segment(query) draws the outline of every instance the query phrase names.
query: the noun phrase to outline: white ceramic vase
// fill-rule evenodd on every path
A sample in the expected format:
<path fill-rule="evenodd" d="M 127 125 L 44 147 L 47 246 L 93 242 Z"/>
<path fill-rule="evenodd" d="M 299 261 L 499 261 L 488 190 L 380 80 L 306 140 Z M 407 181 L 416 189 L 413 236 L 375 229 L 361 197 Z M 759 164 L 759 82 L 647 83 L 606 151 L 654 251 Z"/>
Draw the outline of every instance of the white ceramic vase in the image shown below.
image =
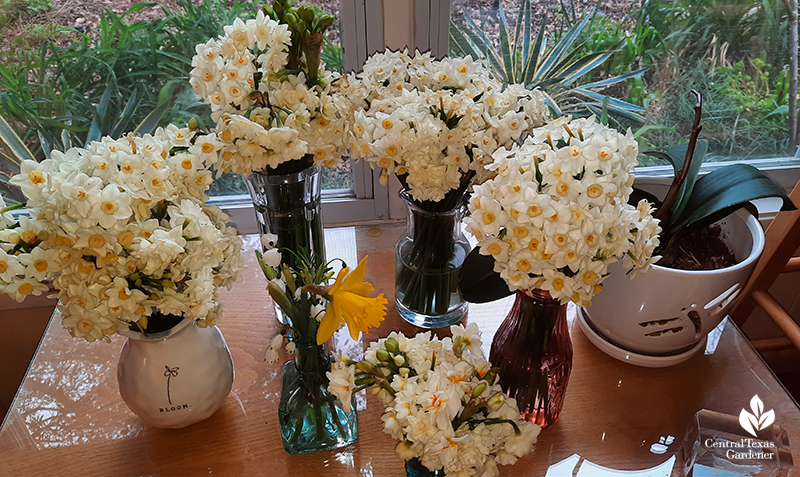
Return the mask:
<path fill-rule="evenodd" d="M 168 331 L 150 334 L 146 337 L 139 332 L 125 331 L 120 333 L 128 337 L 120 353 L 117 374 L 120 394 L 127 406 L 148 425 L 160 428 L 182 428 L 208 418 L 223 404 L 231 389 L 234 377 L 233 361 L 222 333 L 216 326 L 201 329 L 191 320 L 185 319 Z"/>
<path fill-rule="evenodd" d="M 721 322 L 749 279 L 764 248 L 764 232 L 757 219 L 743 209 L 716 223 L 721 226 L 723 237 L 738 261 L 736 265 L 718 270 L 690 271 L 668 268 L 654 265 L 652 269 L 631 279 L 619 263 L 609 266 L 609 276 L 603 283 L 603 290 L 594 298 L 590 307 L 583 309 L 581 325 L 589 338 L 602 350 L 611 356 L 630 363 L 654 367 L 676 364 L 691 357 L 701 346 L 708 333 Z"/>

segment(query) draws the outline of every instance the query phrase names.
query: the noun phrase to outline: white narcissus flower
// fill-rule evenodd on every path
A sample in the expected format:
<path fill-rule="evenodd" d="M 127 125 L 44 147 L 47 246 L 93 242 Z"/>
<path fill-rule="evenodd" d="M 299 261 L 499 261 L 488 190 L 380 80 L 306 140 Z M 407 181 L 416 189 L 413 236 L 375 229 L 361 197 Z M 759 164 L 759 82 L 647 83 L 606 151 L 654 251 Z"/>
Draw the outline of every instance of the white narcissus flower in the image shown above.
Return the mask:
<path fill-rule="evenodd" d="M 262 258 L 265 264 L 271 267 L 276 268 L 280 266 L 282 258 L 282 255 L 277 248 L 271 248 L 263 253 Z"/>
<path fill-rule="evenodd" d="M 485 356 L 481 348 L 482 343 L 480 338 L 481 334 L 477 324 L 475 322 L 468 324 L 466 328 L 461 325 L 452 325 L 450 328 L 454 342 L 459 335 L 465 344 L 467 349 L 474 355 L 485 359 Z"/>
<path fill-rule="evenodd" d="M 352 409 L 352 393 L 355 388 L 355 369 L 351 366 L 343 366 L 342 362 L 337 361 L 333 366 L 331 371 L 326 372 L 329 382 L 328 390 L 338 398 L 342 403 L 344 411 L 348 414 Z"/>
<path fill-rule="evenodd" d="M 265 361 L 271 364 L 276 362 L 279 358 L 279 349 L 281 348 L 283 340 L 283 335 L 279 333 L 272 338 L 268 347 L 265 357 Z"/>
<path fill-rule="evenodd" d="M 0 249 L 0 280 L 7 283 L 12 281 L 17 275 L 21 275 L 25 273 L 26 269 L 25 265 L 23 265 L 15 255 L 8 255 L 5 250 Z"/>
<path fill-rule="evenodd" d="M 33 295 L 38 296 L 47 291 L 48 287 L 37 280 L 33 278 L 18 278 L 14 277 L 7 285 L 3 286 L 2 291 L 10 296 L 18 302 L 22 302 L 27 296 Z"/>

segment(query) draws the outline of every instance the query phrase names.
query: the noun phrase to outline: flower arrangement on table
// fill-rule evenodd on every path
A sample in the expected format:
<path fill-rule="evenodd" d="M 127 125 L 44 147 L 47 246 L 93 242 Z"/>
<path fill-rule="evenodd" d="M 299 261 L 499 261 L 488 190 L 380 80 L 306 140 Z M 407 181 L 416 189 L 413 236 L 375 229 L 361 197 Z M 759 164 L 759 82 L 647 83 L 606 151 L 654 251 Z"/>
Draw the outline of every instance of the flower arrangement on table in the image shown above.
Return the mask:
<path fill-rule="evenodd" d="M 386 338 L 370 343 L 363 360 L 356 362 L 345 356 L 340 356 L 329 375 L 331 391 L 344 402 L 350 402 L 351 394 L 367 388 L 379 397 L 387 409 L 383 417 L 384 431 L 399 441 L 395 451 L 412 466 L 416 460 L 432 472 L 442 468 L 447 475 L 497 476 L 499 465 L 509 465 L 530 452 L 541 428 L 529 422 L 521 421 L 515 400 L 505 397 L 497 382 L 497 370 L 483 357 L 479 330 L 474 322 L 467 327 L 451 326 L 453 338 L 436 339 L 429 331 L 410 338 L 394 331 Z"/>
<path fill-rule="evenodd" d="M 262 242 L 267 250 L 263 253 L 256 251 L 258 261 L 268 282 L 267 291 L 289 320 L 271 340 L 264 359 L 272 363 L 277 361 L 284 339 L 288 339 L 287 350 L 295 354 L 294 360 L 285 362 L 281 370 L 282 385 L 279 409 L 280 426 L 285 450 L 292 453 L 338 448 L 352 443 L 358 437 L 356 412 L 351 407 L 351 395 L 340 401 L 328 391 L 327 375 L 333 360 L 325 344 L 342 324 L 346 324 L 353 339 L 357 339 L 360 332 L 379 326 L 385 317 L 387 301 L 382 294 L 371 298 L 374 287 L 365 280 L 366 256 L 352 272 L 346 265 L 341 269 L 332 285 L 326 285 L 334 274 L 330 262 L 314 267 L 306 250 L 295 251 L 276 247 L 277 236 L 263 235 Z M 294 254 L 296 266 L 290 266 L 282 259 L 281 254 Z"/>
<path fill-rule="evenodd" d="M 496 150 L 491 168 L 498 176 L 476 187 L 469 203 L 470 216 L 465 219 L 466 227 L 478 240 L 478 246 L 464 262 L 460 283 L 462 292 L 468 301 L 479 302 L 491 301 L 517 291 L 516 303 L 494 337 L 491 359 L 501 370 L 503 388 L 518 401 L 525 416 L 543 426 L 552 425 L 560 412 L 571 368 L 572 349 L 566 324 L 566 302 L 589 307 L 593 296 L 600 292 L 609 264 L 621 260 L 629 269 L 645 270 L 660 257 L 651 255 L 659 242 L 659 221 L 653 218 L 651 205 L 643 199 L 636 207 L 627 203 L 632 190 L 638 145 L 630 132 L 623 134 L 600 124 L 592 117 L 583 119 L 559 118 L 534 131 L 522 144 Z"/>
<path fill-rule="evenodd" d="M 213 179 L 204 162 L 215 155 L 220 145 L 215 135 L 197 135 L 188 129 L 170 126 L 151 135 L 137 136 L 130 134 L 118 140 L 106 137 L 83 148 L 52 152 L 51 158 L 40 163 L 27 160 L 22 163 L 20 173 L 10 180 L 24 192 L 32 219 L 21 217 L 18 228 L 7 228 L 0 233 L 0 268 L 5 268 L 3 291 L 21 301 L 26 295 L 39 293 L 47 288 L 41 281 L 51 277 L 58 294 L 63 324 L 73 336 L 91 341 L 108 338 L 119 330 L 164 331 L 184 317 L 195 320 L 199 326 L 213 326 L 222 312 L 216 288 L 233 284 L 243 263 L 240 256 L 241 242 L 233 228 L 227 226 L 229 219 L 219 208 L 205 205 L 205 191 Z"/>
<path fill-rule="evenodd" d="M 374 55 L 367 60 L 361 73 L 343 78 L 337 90 L 351 102 L 352 119 L 347 134 L 352 157 L 364 159 L 381 172 L 380 181 L 385 184 L 391 174 L 397 176 L 406 192 L 400 194 L 409 204 L 409 243 L 398 244 L 397 297 L 401 314 L 405 319 L 415 314 L 440 317 L 445 321 L 431 326 L 450 324 L 461 318 L 466 305 L 458 298 L 457 279 L 458 269 L 468 247 L 457 228 L 465 194 L 471 185 L 482 182 L 492 176 L 492 171 L 485 169 L 497 147 L 520 141 L 532 128 L 543 124 L 548 115 L 544 94 L 537 90 L 527 90 L 521 85 L 504 86 L 492 79 L 488 71 L 470 57 L 435 60 L 427 53 L 393 52 L 388 50 Z M 429 326 L 410 319 L 414 324 Z"/>
<path fill-rule="evenodd" d="M 628 204 L 634 177 L 632 172 L 637 160 L 638 144 L 630 132 L 623 134 L 598 123 L 592 117 L 581 119 L 561 118 L 535 130 L 521 145 L 498 149 L 494 155 L 495 161 L 487 167 L 498 174 L 495 178 L 475 187 L 469 206 L 470 216 L 464 219 L 467 228 L 478 240 L 480 254 L 493 257 L 493 268 L 508 285 L 508 291 L 542 289 L 563 303 L 571 301 L 589 307 L 592 297 L 600 291 L 608 265 L 619 260 L 634 271 L 645 270 L 660 257 L 651 255 L 659 243 L 660 226 L 653 217 L 651 204 L 642 199 L 636 207 Z M 469 276 L 465 276 L 464 284 L 471 285 Z"/>
<path fill-rule="evenodd" d="M 280 165 L 287 164 L 276 173 L 283 173 L 294 164 L 300 170 L 312 164 L 302 159 L 307 153 L 314 165 L 331 167 L 340 162 L 344 151 L 344 116 L 340 113 L 331 90 L 332 76 L 320 61 L 321 48 L 324 41 L 323 32 L 333 24 L 334 17 L 313 6 L 291 6 L 290 0 L 275 0 L 272 7 L 266 6 L 255 18 L 244 21 L 238 17 L 232 25 L 224 26 L 224 34 L 196 47 L 190 82 L 197 96 L 211 106 L 215 129 L 223 143 L 214 164 L 218 172 L 231 171 L 246 174 L 255 171 L 275 172 Z"/>

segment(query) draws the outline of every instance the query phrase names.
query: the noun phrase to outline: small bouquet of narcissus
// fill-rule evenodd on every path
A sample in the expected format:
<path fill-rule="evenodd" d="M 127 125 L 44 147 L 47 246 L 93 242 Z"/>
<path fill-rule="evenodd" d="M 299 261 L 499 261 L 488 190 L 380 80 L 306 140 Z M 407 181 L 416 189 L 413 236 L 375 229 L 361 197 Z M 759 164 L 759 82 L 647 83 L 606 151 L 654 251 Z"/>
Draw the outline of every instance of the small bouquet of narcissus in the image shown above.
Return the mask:
<path fill-rule="evenodd" d="M 360 332 L 379 326 L 385 316 L 387 301 L 382 293 L 375 297 L 370 297 L 374 288 L 372 284 L 364 281 L 367 256 L 363 258 L 353 272 L 346 266 L 340 270 L 333 285 L 324 285 L 334 276 L 330 261 L 314 269 L 312 258 L 304 251 L 297 252 L 275 248 L 277 237 L 268 233 L 262 237 L 262 243 L 267 250 L 263 253 L 256 251 L 257 258 L 268 283 L 268 293 L 290 320 L 271 341 L 265 359 L 271 362 L 278 360 L 278 351 L 285 336 L 289 340 L 290 351 L 296 342 L 324 344 L 342 324 L 346 324 L 353 339 L 357 339 Z M 281 253 L 293 253 L 297 265 L 293 268 L 281 262 Z"/>
<path fill-rule="evenodd" d="M 498 465 L 509 465 L 530 452 L 540 431 L 540 426 L 521 420 L 515 400 L 505 396 L 498 383 L 497 370 L 483 357 L 479 328 L 473 323 L 467 327 L 451 326 L 453 338 L 436 339 L 429 331 L 410 338 L 393 331 L 387 338 L 371 343 L 362 360 L 357 362 L 344 355 L 339 357 L 328 375 L 330 382 L 329 391 L 337 395 L 343 403 L 351 403 L 351 394 L 367 388 L 381 400 L 387 409 L 383 417 L 384 431 L 400 441 L 395 450 L 406 461 L 416 460 L 430 470 L 443 469 L 447 475 L 475 475 L 489 477 L 499 475 Z"/>
<path fill-rule="evenodd" d="M 246 173 L 262 170 L 267 173 L 285 163 L 307 157 L 316 165 L 333 166 L 341 161 L 344 151 L 344 115 L 339 112 L 331 87 L 334 77 L 319 60 L 325 32 L 333 23 L 335 18 L 313 5 L 291 6 L 290 0 L 274 0 L 272 7 L 266 6 L 254 18 L 244 21 L 238 17 L 231 25 L 224 26 L 224 34 L 196 46 L 196 54 L 192 60 L 191 83 L 197 96 L 210 105 L 216 133 L 224 143 L 214 164 L 218 172 L 227 171 Z"/>

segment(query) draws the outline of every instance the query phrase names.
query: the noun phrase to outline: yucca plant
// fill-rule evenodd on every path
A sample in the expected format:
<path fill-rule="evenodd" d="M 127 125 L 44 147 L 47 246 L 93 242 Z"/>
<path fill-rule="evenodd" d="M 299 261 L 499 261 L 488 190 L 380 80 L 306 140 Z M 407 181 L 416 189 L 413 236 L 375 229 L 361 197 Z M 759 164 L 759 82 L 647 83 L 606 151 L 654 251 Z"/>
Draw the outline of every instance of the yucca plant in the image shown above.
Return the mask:
<path fill-rule="evenodd" d="M 646 109 L 620 99 L 612 98 L 593 90 L 606 87 L 642 75 L 646 69 L 639 70 L 598 81 L 581 84 L 581 80 L 613 55 L 616 50 L 611 50 L 581 55 L 580 51 L 585 42 L 577 43 L 583 29 L 592 19 L 596 11 L 596 7 L 583 20 L 567 29 L 554 46 L 548 49 L 545 35 L 546 19 L 544 15 L 536 38 L 531 43 L 531 11 L 530 0 L 522 0 L 514 30 L 510 31 L 502 5 L 499 6 L 499 51 L 465 10 L 466 26 L 460 27 L 451 21 L 450 30 L 450 53 L 456 56 L 470 55 L 483 63 L 496 78 L 506 83 L 521 83 L 530 88 L 540 87 L 550 97 L 553 110 L 557 115 L 570 114 L 581 116 L 592 114 L 601 115 L 604 100 L 608 97 L 607 108 L 611 114 L 640 122 L 645 121 L 641 115 Z"/>

